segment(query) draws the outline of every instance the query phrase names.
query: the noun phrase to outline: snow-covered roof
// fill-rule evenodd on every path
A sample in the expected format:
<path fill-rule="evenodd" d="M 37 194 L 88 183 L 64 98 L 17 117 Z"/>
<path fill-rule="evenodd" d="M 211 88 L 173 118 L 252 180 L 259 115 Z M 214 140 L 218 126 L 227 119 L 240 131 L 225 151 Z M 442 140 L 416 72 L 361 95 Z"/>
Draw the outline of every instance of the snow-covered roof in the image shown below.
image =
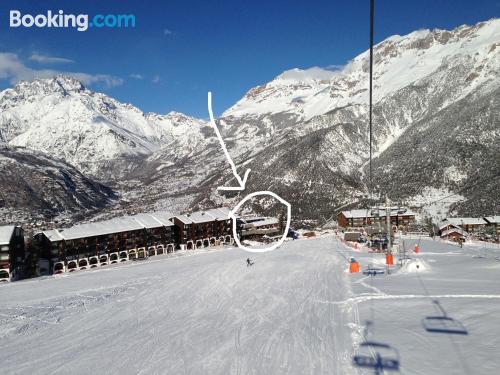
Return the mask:
<path fill-rule="evenodd" d="M 15 228 L 15 226 L 0 226 L 0 245 L 5 245 L 9 244 L 14 232 Z"/>
<path fill-rule="evenodd" d="M 371 214 L 369 209 L 353 209 L 355 210 L 342 211 L 341 213 L 347 218 L 360 218 L 371 217 Z"/>
<path fill-rule="evenodd" d="M 177 214 L 178 215 L 173 216 L 184 224 L 192 224 L 193 222 L 189 217 L 185 215 L 181 215 Z"/>
<path fill-rule="evenodd" d="M 460 228 L 453 227 L 441 233 L 441 237 L 443 237 L 447 236 L 452 233 L 457 233 L 465 237 L 468 237 L 468 233 Z"/>
<path fill-rule="evenodd" d="M 229 216 L 230 210 L 225 207 L 220 207 L 222 208 L 218 208 L 207 210 L 206 211 L 207 213 L 212 216 L 218 220 L 229 220 Z"/>
<path fill-rule="evenodd" d="M 175 224 L 171 221 L 175 217 L 185 224 L 202 223 L 218 220 L 226 220 L 230 211 L 226 208 L 216 208 L 206 211 L 201 211 L 195 212 L 189 215 L 179 215 L 164 211 L 159 211 L 151 213 L 141 213 L 131 216 L 122 217 L 100 222 L 81 224 L 65 229 L 58 229 L 48 230 L 41 232 L 51 241 L 57 241 L 98 236 L 137 230 L 165 227 L 169 227 Z"/>
<path fill-rule="evenodd" d="M 445 228 L 449 227 L 460 228 L 459 226 L 452 223 L 448 221 L 444 220 L 443 220 L 441 224 L 439 226 L 439 230 L 443 230 Z"/>
<path fill-rule="evenodd" d="M 167 226 L 173 226 L 173 223 L 167 218 L 170 217 L 168 213 L 161 214 L 163 213 L 156 213 L 152 214 L 144 213 L 140 213 L 131 217 L 135 220 L 145 228 L 149 229 L 153 228 L 157 228 Z"/>
<path fill-rule="evenodd" d="M 369 209 L 357 209 L 342 211 L 340 212 L 347 218 L 366 218 L 381 217 L 386 216 L 386 208 L 377 208 L 373 209 L 371 208 Z M 390 207 L 390 216 L 414 216 L 417 214 L 409 209 L 396 207 Z"/>
<path fill-rule="evenodd" d="M 269 217 L 248 217 L 246 218 L 242 218 L 243 223 L 245 227 L 256 227 L 268 225 L 274 225 L 279 223 L 279 221 L 277 218 Z"/>
<path fill-rule="evenodd" d="M 144 229 L 144 225 L 141 224 L 136 220 L 129 216 L 128 217 L 116 218 L 109 220 L 100 222 L 81 224 L 65 229 L 59 229 L 58 232 L 65 240 L 69 240 L 110 234 Z"/>
<path fill-rule="evenodd" d="M 447 218 L 443 220 L 455 225 L 483 225 L 487 224 L 485 220 L 482 218 L 458 217 L 460 218 Z"/>
<path fill-rule="evenodd" d="M 198 224 L 210 222 L 216 220 L 216 218 L 207 212 L 205 211 L 196 211 L 187 216 L 192 220 L 193 223 Z"/>
<path fill-rule="evenodd" d="M 252 223 L 254 226 L 259 227 L 259 226 L 272 225 L 278 224 L 279 222 L 277 218 L 267 217 L 261 220 L 253 222 Z"/>
<path fill-rule="evenodd" d="M 43 234 L 51 241 L 71 240 L 79 238 L 83 238 L 137 230 L 163 227 L 166 226 L 173 226 L 173 224 L 168 218 L 173 216 L 165 212 L 159 212 L 155 213 L 142 213 L 132 216 L 128 216 L 112 219 L 105 221 L 91 223 L 81 224 L 65 229 L 56 229 L 43 231 Z"/>
<path fill-rule="evenodd" d="M 489 216 L 484 218 L 488 223 L 493 224 L 500 224 L 500 216 Z"/>

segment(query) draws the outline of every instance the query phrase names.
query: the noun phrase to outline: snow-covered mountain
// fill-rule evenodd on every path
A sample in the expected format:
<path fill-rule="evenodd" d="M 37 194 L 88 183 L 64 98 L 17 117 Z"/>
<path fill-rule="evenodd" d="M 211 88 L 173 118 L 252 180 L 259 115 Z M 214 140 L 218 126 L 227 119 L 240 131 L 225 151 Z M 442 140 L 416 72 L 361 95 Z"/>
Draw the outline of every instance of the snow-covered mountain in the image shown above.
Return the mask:
<path fill-rule="evenodd" d="M 44 79 L 21 83 L 0 93 L 0 140 L 11 145 L 20 146 L 44 152 L 64 160 L 85 171 L 99 176 L 107 162 L 115 159 L 146 156 L 163 147 L 170 147 L 175 144 L 176 152 L 185 155 L 203 138 L 204 122 L 175 112 L 166 115 L 146 114 L 130 104 L 124 104 L 101 93 L 92 92 L 84 87 L 79 81 L 67 76 L 57 76 L 52 79 Z"/>
<path fill-rule="evenodd" d="M 374 140 L 373 181 L 378 190 L 395 200 L 410 202 L 416 207 L 437 197 L 452 196 L 450 202 L 460 202 L 447 208 L 467 214 L 480 215 L 500 210 L 500 174 L 498 158 L 500 154 L 500 18 L 470 26 L 461 26 L 453 30 L 419 30 L 404 36 L 393 36 L 376 45 L 374 52 Z M 62 159 L 94 177 L 111 184 L 123 199 L 119 208 L 128 211 L 161 208 L 185 209 L 213 205 L 233 198 L 216 193 L 216 186 L 233 184 L 231 172 L 212 129 L 206 122 L 173 112 L 166 115 L 146 114 L 128 104 L 123 104 L 103 94 L 92 92 L 73 79 L 59 76 L 52 79 L 23 83 L 0 93 L 0 142 L 40 151 Z M 368 52 L 364 51 L 342 68 L 292 69 L 281 74 L 270 82 L 254 88 L 219 118 L 218 123 L 227 146 L 236 163 L 252 169 L 246 191 L 273 190 L 292 203 L 295 219 L 312 219 L 319 223 L 327 220 L 340 208 L 362 202 L 367 191 L 368 171 Z"/>
<path fill-rule="evenodd" d="M 494 72 L 498 72 L 500 39 L 500 19 L 494 19 L 472 26 L 463 25 L 451 31 L 437 29 L 433 30 L 419 30 L 404 36 L 395 35 L 374 46 L 374 99 L 375 103 L 405 87 L 430 75 L 447 65 L 460 61 L 469 63 L 471 72 L 466 78 L 468 82 L 466 89 L 460 93 L 462 97 L 484 83 L 495 77 Z M 250 116 L 254 117 L 285 112 L 297 115 L 303 121 L 338 108 L 359 104 L 363 105 L 367 103 L 369 64 L 369 51 L 365 51 L 356 57 L 340 70 L 332 71 L 319 68 L 313 68 L 304 70 L 294 69 L 283 73 L 270 82 L 252 89 L 236 104 L 223 113 L 223 117 L 239 117 Z M 450 93 L 453 99 L 459 99 L 454 93 Z"/>
<path fill-rule="evenodd" d="M 376 45 L 374 51 L 374 181 L 378 190 L 394 199 L 415 202 L 418 196 L 429 202 L 428 191 L 439 191 L 443 197 L 458 192 L 450 201 L 466 200 L 450 208 L 471 214 L 479 214 L 500 209 L 498 202 L 500 187 L 498 164 L 500 114 L 498 110 L 498 90 L 500 86 L 500 19 L 494 19 L 471 26 L 461 26 L 453 30 L 420 30 L 404 36 L 393 36 Z M 224 113 L 221 123 L 227 125 L 227 131 L 237 146 L 233 153 L 241 156 L 240 162 L 251 160 L 244 166 L 252 168 L 254 178 L 249 178 L 249 189 L 258 190 L 271 186 L 294 201 L 300 212 L 307 212 L 306 217 L 327 217 L 333 208 L 359 201 L 367 190 L 368 132 L 368 51 L 364 51 L 339 71 L 313 69 L 288 71 L 266 84 L 252 89 L 237 103 Z M 457 180 L 448 177 L 450 170 L 461 178 Z"/>

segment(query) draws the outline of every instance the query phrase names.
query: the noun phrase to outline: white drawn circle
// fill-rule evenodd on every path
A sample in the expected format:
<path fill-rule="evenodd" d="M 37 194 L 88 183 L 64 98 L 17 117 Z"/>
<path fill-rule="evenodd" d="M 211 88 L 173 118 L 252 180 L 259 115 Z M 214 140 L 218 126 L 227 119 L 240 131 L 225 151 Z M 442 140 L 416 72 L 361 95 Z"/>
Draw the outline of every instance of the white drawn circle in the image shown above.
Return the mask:
<path fill-rule="evenodd" d="M 287 236 L 290 226 L 291 218 L 291 205 L 285 200 L 276 194 L 272 192 L 268 191 L 258 191 L 248 195 L 236 205 L 236 206 L 229 214 L 229 216 L 232 220 L 232 225 L 233 237 L 235 241 L 237 246 L 242 249 L 249 252 L 258 253 L 268 252 L 274 250 L 280 246 L 285 240 Z M 237 232 L 236 213 L 245 202 L 252 198 L 256 196 L 261 196 L 264 195 L 269 195 L 275 198 L 287 207 L 287 217 L 286 226 L 283 234 L 279 241 L 274 244 L 273 246 L 261 248 L 249 248 L 241 244 Z"/>

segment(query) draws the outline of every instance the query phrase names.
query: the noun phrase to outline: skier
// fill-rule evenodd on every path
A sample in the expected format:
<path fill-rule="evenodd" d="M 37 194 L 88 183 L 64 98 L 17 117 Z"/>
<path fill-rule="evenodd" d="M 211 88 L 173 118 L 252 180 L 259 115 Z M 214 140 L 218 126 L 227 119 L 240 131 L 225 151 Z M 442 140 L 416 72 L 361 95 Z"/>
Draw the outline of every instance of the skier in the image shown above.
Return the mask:
<path fill-rule="evenodd" d="M 254 264 L 249 257 L 248 259 L 247 257 L 246 263 L 247 261 L 247 267 L 252 266 Z"/>

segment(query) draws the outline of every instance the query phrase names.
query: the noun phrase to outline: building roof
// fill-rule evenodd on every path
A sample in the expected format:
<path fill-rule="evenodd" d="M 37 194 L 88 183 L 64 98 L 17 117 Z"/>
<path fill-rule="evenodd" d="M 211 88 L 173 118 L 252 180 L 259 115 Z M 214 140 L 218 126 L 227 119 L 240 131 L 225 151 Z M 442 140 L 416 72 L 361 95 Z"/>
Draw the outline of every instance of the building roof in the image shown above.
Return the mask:
<path fill-rule="evenodd" d="M 59 229 L 57 233 L 62 236 L 64 240 L 69 240 L 110 234 L 144 229 L 144 225 L 141 224 L 136 220 L 129 216 L 126 217 L 116 218 L 106 221 L 82 224 L 65 229 Z"/>
<path fill-rule="evenodd" d="M 279 223 L 279 219 L 272 217 L 249 217 L 245 218 L 242 218 L 242 221 L 245 227 L 256 227 L 268 225 L 274 225 Z"/>
<path fill-rule="evenodd" d="M 460 228 L 459 226 L 452 223 L 448 221 L 444 220 L 439 225 L 439 230 L 443 230 L 445 228 L 449 227 Z"/>
<path fill-rule="evenodd" d="M 168 219 L 169 215 L 168 213 L 161 214 L 156 212 L 152 214 L 144 213 L 140 213 L 131 217 L 135 220 L 145 228 L 147 229 L 164 227 L 165 226 L 173 226 L 173 223 Z"/>
<path fill-rule="evenodd" d="M 16 226 L 0 226 L 0 245 L 5 245 L 9 244 L 14 233 L 15 227 Z"/>
<path fill-rule="evenodd" d="M 363 218 L 386 217 L 386 208 L 379 207 L 374 209 L 370 208 L 371 209 L 357 209 L 342 211 L 338 214 L 342 213 L 346 218 L 350 218 L 354 219 L 359 218 Z M 390 216 L 414 216 L 417 214 L 409 209 L 398 207 L 390 207 Z"/>
<path fill-rule="evenodd" d="M 158 220 L 159 220 L 164 223 L 164 226 L 172 226 L 174 225 L 172 219 L 172 218 L 176 215 L 172 213 L 167 211 L 155 211 L 152 215 Z"/>
<path fill-rule="evenodd" d="M 58 230 L 54 229 L 52 230 L 47 230 L 42 232 L 48 240 L 52 242 L 55 241 L 59 241 L 64 240 L 64 237 L 60 234 Z"/>
<path fill-rule="evenodd" d="M 205 211 L 196 211 L 187 216 L 192 220 L 193 223 L 198 224 L 210 222 L 216 220 L 216 217 L 212 215 Z"/>
<path fill-rule="evenodd" d="M 452 233 L 457 233 L 465 237 L 468 237 L 468 233 L 460 228 L 453 227 L 441 233 L 441 237 L 443 237 L 447 236 Z"/>
<path fill-rule="evenodd" d="M 184 215 L 180 215 L 178 214 L 173 216 L 184 224 L 192 224 L 193 222 L 188 216 Z"/>
<path fill-rule="evenodd" d="M 69 228 L 48 230 L 41 232 L 51 241 L 71 240 L 73 239 L 91 237 L 138 230 L 173 226 L 172 218 L 176 218 L 185 224 L 200 223 L 208 222 L 216 220 L 226 220 L 230 211 L 226 208 L 218 208 L 205 211 L 199 211 L 189 215 L 178 215 L 163 211 L 159 211 L 151 213 L 141 213 L 131 216 L 121 217 L 99 222 L 80 224 Z"/>
<path fill-rule="evenodd" d="M 173 226 L 173 223 L 166 217 L 171 217 L 168 213 L 162 212 L 149 214 L 147 213 L 142 213 L 132 216 L 128 216 L 97 222 L 81 224 L 65 229 L 54 229 L 41 232 L 51 241 L 71 240 L 81 238 L 91 237 L 144 229 L 157 228 L 167 226 Z"/>
<path fill-rule="evenodd" d="M 442 221 L 446 221 L 451 224 L 456 225 L 483 225 L 487 224 L 485 220 L 482 218 L 461 217 L 456 218 L 447 218 Z"/>
<path fill-rule="evenodd" d="M 488 217 L 484 217 L 484 218 L 488 223 L 493 224 L 500 224 L 500 216 L 490 216 Z"/>
<path fill-rule="evenodd" d="M 276 218 L 270 217 L 266 217 L 261 220 L 253 222 L 251 223 L 256 227 L 268 225 L 274 225 L 279 223 L 279 220 Z"/>
<path fill-rule="evenodd" d="M 225 207 L 221 207 L 223 208 L 218 208 L 207 210 L 206 209 L 206 213 L 207 213 L 215 218 L 215 219 L 220 220 L 228 220 L 230 219 L 229 214 L 230 214 L 230 210 Z"/>

